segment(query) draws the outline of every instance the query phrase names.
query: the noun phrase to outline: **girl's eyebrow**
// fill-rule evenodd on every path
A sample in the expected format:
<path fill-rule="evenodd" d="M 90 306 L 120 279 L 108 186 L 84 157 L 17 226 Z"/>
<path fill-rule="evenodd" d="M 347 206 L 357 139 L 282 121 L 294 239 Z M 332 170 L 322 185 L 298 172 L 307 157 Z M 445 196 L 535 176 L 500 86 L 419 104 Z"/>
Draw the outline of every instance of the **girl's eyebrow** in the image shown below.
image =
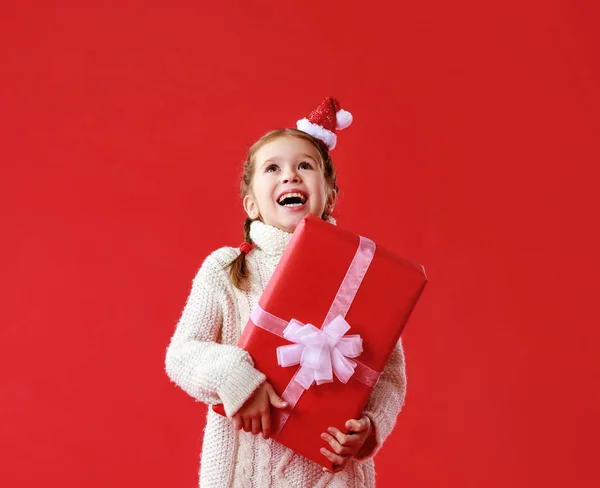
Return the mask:
<path fill-rule="evenodd" d="M 269 164 L 275 163 L 279 161 L 280 157 L 276 156 L 273 157 L 266 160 L 260 164 L 259 169 L 261 169 L 265 166 Z"/>
<path fill-rule="evenodd" d="M 265 165 L 269 164 L 278 163 L 283 158 L 279 156 L 274 156 L 266 160 L 260 165 L 259 169 L 262 169 Z M 297 156 L 299 156 L 303 158 L 308 158 L 312 160 L 315 164 L 317 164 L 317 160 L 312 156 L 310 154 L 302 153 Z"/>
<path fill-rule="evenodd" d="M 303 153 L 301 154 L 300 155 L 300 156 L 311 159 L 312 160 L 316 163 L 317 161 L 314 157 L 309 154 Z"/>

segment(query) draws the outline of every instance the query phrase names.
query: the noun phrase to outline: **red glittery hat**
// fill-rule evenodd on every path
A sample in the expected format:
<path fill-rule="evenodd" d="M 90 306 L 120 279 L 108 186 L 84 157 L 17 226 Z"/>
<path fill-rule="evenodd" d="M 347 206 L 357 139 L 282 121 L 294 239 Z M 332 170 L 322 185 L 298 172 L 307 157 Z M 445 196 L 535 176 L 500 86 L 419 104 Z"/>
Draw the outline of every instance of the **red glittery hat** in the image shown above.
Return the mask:
<path fill-rule="evenodd" d="M 324 101 L 307 117 L 297 121 L 297 128 L 302 131 L 307 133 L 320 140 L 331 150 L 335 148 L 337 140 L 335 131 L 347 128 L 352 122 L 353 118 L 351 113 L 342 109 L 338 100 L 332 97 L 326 97 Z"/>

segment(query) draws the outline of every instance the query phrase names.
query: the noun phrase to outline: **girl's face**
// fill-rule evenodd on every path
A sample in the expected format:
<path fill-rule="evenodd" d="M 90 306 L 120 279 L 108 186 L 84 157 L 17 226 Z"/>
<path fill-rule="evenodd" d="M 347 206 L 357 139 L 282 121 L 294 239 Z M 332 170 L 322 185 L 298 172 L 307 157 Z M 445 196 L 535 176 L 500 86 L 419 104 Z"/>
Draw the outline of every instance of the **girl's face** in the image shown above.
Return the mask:
<path fill-rule="evenodd" d="M 336 193 L 328 187 L 319 165 L 319 154 L 316 148 L 308 141 L 292 136 L 283 136 L 262 146 L 255 154 L 254 162 L 255 169 L 250 192 L 243 200 L 244 207 L 249 217 L 253 219 L 261 217 L 263 222 L 287 232 L 293 232 L 300 221 L 309 213 L 321 217 L 326 207 L 332 212 Z"/>

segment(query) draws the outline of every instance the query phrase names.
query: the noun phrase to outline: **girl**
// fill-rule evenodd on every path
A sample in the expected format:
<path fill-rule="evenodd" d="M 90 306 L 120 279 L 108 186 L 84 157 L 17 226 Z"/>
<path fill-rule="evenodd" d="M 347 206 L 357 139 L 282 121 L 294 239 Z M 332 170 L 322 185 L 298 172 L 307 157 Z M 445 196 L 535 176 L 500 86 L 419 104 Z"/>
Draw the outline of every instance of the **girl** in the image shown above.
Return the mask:
<path fill-rule="evenodd" d="M 337 197 L 336 175 L 329 152 L 337 144 L 335 130 L 347 127 L 352 119 L 350 114 L 341 109 L 337 101 L 329 96 L 309 117 L 298 121 L 298 129 L 280 129 L 267 133 L 251 147 L 244 168 L 241 193 L 247 217 L 244 226 L 245 241 L 238 249 L 227 247 L 218 249 L 206 258 L 193 281 L 192 289 L 166 354 L 166 372 L 172 380 L 195 399 L 210 404 L 222 403 L 228 419 L 208 409 L 200 470 L 200 487 L 205 488 L 244 487 L 260 488 L 275 487 L 303 488 L 318 487 L 374 487 L 375 481 L 373 457 L 392 430 L 405 398 L 404 356 L 401 341 L 397 344 L 360 419 L 349 419 L 345 426 L 332 426 L 320 436 L 330 445 L 321 453 L 335 464 L 334 471 L 328 471 L 270 438 L 270 409 L 287 406 L 266 380 L 264 374 L 254 368 L 252 358 L 236 344 L 253 308 L 257 303 L 298 223 L 309 213 L 335 223 L 331 216 Z"/>

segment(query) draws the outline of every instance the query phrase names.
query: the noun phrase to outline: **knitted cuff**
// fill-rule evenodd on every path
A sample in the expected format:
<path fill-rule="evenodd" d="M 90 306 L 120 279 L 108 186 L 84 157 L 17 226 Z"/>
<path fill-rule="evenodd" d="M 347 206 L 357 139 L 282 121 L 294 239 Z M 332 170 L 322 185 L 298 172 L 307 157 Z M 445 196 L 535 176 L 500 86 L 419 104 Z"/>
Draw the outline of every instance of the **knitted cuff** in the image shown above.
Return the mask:
<path fill-rule="evenodd" d="M 231 418 L 254 392 L 258 386 L 265 381 L 266 376 L 257 370 L 251 365 L 242 360 L 237 368 L 233 369 L 220 389 L 218 393 L 223 405 L 227 417 Z"/>

